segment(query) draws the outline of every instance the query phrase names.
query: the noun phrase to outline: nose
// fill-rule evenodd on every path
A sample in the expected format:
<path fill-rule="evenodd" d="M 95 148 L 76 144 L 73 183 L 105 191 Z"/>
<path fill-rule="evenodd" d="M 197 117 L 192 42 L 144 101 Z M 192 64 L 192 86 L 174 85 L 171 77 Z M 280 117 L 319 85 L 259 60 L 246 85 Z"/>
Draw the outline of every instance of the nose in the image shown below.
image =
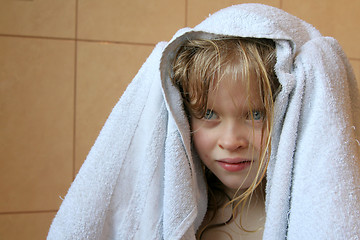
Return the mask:
<path fill-rule="evenodd" d="M 249 134 L 247 128 L 239 123 L 228 123 L 223 125 L 225 125 L 222 132 L 218 140 L 218 146 L 222 149 L 230 151 L 234 151 L 239 149 L 248 147 L 249 143 Z"/>

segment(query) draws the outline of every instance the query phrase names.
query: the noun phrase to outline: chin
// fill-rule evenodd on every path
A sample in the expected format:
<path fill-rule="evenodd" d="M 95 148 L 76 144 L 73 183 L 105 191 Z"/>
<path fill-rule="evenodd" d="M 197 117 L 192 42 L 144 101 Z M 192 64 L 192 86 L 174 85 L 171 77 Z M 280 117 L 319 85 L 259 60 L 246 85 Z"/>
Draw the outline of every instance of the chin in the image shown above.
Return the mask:
<path fill-rule="evenodd" d="M 251 184 L 250 182 L 250 184 L 246 182 L 244 184 L 240 185 L 239 186 L 238 182 L 234 183 L 229 183 L 225 184 L 224 182 L 225 187 L 229 190 L 233 192 L 237 191 L 240 188 L 241 191 L 245 191 Z"/>

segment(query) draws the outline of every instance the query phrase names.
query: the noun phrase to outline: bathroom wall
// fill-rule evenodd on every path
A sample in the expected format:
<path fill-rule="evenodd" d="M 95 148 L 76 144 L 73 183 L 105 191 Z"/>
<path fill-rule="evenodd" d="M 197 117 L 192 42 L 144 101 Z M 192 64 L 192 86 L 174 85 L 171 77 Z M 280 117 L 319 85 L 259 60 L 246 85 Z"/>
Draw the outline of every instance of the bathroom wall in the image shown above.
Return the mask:
<path fill-rule="evenodd" d="M 194 26 L 211 13 L 221 8 L 234 4 L 248 2 L 231 0 L 101 0 L 1 0 L 0 5 L 0 195 L 0 240 L 42 239 L 46 237 L 49 226 L 70 185 L 112 108 L 157 42 L 169 40 L 177 29 L 187 26 Z M 310 22 L 324 34 L 337 38 L 350 59 L 358 79 L 360 79 L 360 31 L 358 31 L 360 0 L 330 0 L 324 1 L 302 0 L 264 0 L 255 2 L 265 3 L 285 10 Z"/>

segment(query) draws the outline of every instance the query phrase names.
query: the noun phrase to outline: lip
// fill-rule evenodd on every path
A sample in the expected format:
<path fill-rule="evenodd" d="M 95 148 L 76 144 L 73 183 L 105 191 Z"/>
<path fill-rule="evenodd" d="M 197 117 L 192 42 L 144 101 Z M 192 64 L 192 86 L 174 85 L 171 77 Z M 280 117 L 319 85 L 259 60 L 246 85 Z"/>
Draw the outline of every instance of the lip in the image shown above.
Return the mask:
<path fill-rule="evenodd" d="M 223 159 L 217 160 L 218 164 L 224 169 L 227 171 L 232 172 L 242 171 L 243 170 L 247 168 L 251 165 L 252 161 L 247 159 L 235 158 L 227 158 Z"/>

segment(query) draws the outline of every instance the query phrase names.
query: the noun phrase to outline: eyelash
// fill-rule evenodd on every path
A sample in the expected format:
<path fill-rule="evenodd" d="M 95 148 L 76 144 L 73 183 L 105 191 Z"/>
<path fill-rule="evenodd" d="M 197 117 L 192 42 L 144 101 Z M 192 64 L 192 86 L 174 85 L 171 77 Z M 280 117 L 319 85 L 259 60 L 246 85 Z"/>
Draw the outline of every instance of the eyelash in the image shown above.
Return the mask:
<path fill-rule="evenodd" d="M 213 110 L 207 109 L 203 117 L 203 119 L 208 120 L 213 120 L 213 118 L 211 117 L 216 116 L 217 119 L 217 116 L 215 112 Z"/>

